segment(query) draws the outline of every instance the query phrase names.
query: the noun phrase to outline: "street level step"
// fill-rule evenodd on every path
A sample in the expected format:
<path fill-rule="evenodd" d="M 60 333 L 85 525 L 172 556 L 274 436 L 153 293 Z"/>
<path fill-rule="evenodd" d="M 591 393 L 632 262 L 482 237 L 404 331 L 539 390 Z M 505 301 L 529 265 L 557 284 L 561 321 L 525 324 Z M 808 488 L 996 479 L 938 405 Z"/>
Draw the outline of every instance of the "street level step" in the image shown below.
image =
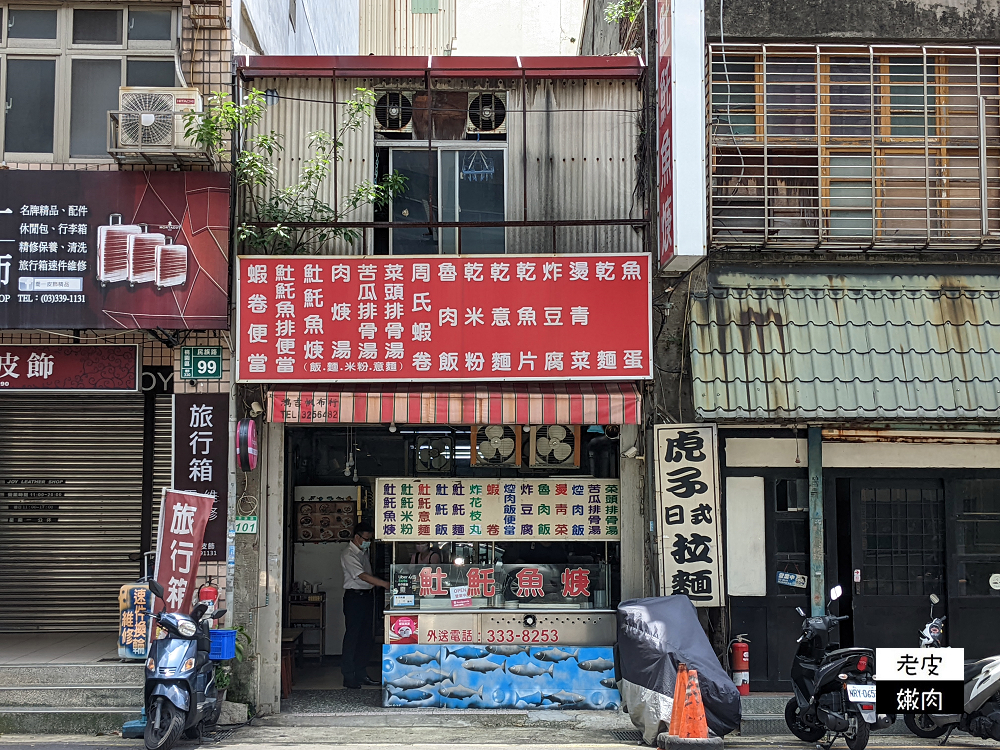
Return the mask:
<path fill-rule="evenodd" d="M 143 684 L 123 685 L 57 685 L 51 686 L 31 685 L 11 687 L 0 685 L 0 707 L 14 706 L 27 707 L 55 707 L 59 708 L 82 707 L 96 708 L 108 706 L 117 707 L 136 707 L 141 708 L 143 700 Z"/>
<path fill-rule="evenodd" d="M 742 697 L 742 718 L 740 730 L 740 736 L 791 735 L 784 721 L 784 709 L 792 693 L 755 693 Z M 901 718 L 897 718 L 895 725 L 875 733 L 881 735 L 904 735 L 909 734 Z"/>
<path fill-rule="evenodd" d="M 123 723 L 141 718 L 140 708 L 124 706 L 122 707 L 100 707 L 88 708 L 84 707 L 64 708 L 42 707 L 0 707 L 0 735 L 7 733 L 51 734 L 94 734 L 120 731 Z"/>
<path fill-rule="evenodd" d="M 142 662 L 130 663 L 113 662 L 109 663 L 0 665 L 0 686 L 9 687 L 35 685 L 42 686 L 66 685 L 113 686 L 142 684 L 144 677 L 144 666 Z"/>

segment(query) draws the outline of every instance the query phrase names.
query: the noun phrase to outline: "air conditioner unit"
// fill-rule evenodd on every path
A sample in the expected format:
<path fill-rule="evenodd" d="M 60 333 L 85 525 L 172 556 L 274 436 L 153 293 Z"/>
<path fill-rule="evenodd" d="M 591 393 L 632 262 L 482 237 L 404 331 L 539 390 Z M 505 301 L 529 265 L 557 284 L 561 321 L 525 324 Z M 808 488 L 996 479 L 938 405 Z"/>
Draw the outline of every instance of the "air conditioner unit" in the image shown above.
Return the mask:
<path fill-rule="evenodd" d="M 450 474 L 454 466 L 455 450 L 455 442 L 452 436 L 417 436 L 415 442 L 416 458 L 415 465 L 416 473 Z"/>
<path fill-rule="evenodd" d="M 119 142 L 120 146 L 183 148 L 192 148 L 196 144 L 184 136 L 185 127 L 182 113 L 202 111 L 202 100 L 200 92 L 193 88 L 135 87 L 120 87 L 119 92 L 119 108 L 121 112 L 119 126 Z"/>
<path fill-rule="evenodd" d="M 500 425 L 479 425 L 471 427 L 471 464 L 489 466 L 521 466 L 521 441 L 520 426 Z"/>
<path fill-rule="evenodd" d="M 380 94 L 375 105 L 375 132 L 390 133 L 413 133 L 413 106 L 414 92 L 389 91 Z"/>
<path fill-rule="evenodd" d="M 466 131 L 471 134 L 488 133 L 506 133 L 507 92 L 469 92 L 468 115 Z"/>
<path fill-rule="evenodd" d="M 530 445 L 530 455 L 529 466 L 534 467 L 559 467 L 580 466 L 580 442 L 581 430 L 580 426 L 546 425 L 531 428 Z"/>

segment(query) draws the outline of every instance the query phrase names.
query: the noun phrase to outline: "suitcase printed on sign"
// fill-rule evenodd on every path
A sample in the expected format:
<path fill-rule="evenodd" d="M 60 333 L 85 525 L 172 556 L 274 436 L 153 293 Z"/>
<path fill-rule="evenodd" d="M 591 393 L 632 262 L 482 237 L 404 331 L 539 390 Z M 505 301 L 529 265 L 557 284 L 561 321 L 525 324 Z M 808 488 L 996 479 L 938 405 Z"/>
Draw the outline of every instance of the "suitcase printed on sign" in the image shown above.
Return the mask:
<path fill-rule="evenodd" d="M 187 276 L 187 259 L 188 249 L 186 245 L 168 244 L 160 244 L 155 249 L 155 281 L 158 288 L 170 287 L 185 284 Z"/>
<path fill-rule="evenodd" d="M 156 247 L 166 243 L 166 236 L 160 233 L 143 232 L 129 235 L 127 240 L 128 278 L 130 284 L 153 282 L 156 277 Z"/>
<path fill-rule="evenodd" d="M 127 280 L 129 276 L 128 242 L 130 236 L 141 233 L 143 229 L 138 225 L 125 225 L 121 223 L 122 218 L 121 214 L 112 214 L 109 218 L 109 225 L 98 226 L 97 233 L 98 259 L 97 266 L 97 279 L 103 284 Z"/>

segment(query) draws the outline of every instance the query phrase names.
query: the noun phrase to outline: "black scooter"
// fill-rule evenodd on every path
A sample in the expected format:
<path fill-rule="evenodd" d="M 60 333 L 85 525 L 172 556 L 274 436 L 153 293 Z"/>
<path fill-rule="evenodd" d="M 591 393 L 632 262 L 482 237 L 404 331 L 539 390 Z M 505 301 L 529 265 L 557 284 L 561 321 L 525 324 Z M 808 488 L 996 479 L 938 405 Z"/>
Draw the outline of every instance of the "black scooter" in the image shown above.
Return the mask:
<path fill-rule="evenodd" d="M 833 628 L 849 617 L 829 615 L 829 604 L 825 616 L 807 617 L 801 608 L 797 608 L 798 614 L 803 617 L 802 632 L 797 641 L 799 645 L 792 665 L 791 674 L 794 696 L 786 705 L 785 718 L 789 730 L 798 738 L 807 742 L 816 742 L 829 733 L 830 737 L 824 747 L 829 748 L 838 736 L 844 736 L 850 750 L 863 750 L 868 743 L 870 731 L 888 727 L 896 720 L 894 715 L 877 715 L 875 706 L 875 651 L 867 648 L 840 648 L 831 639 Z M 840 597 L 842 589 L 838 585 L 830 591 L 831 603 Z"/>
<path fill-rule="evenodd" d="M 211 639 L 208 619 L 203 620 L 207 606 L 200 602 L 187 616 L 180 613 L 159 613 L 153 617 L 167 635 L 151 642 L 151 650 L 145 666 L 144 703 L 146 709 L 145 746 L 148 750 L 170 750 L 183 733 L 189 739 L 201 739 L 204 730 L 215 725 L 222 711 L 215 680 L 215 663 L 210 659 Z M 156 597 L 163 599 L 163 587 L 153 579 L 148 586 Z M 225 615 L 226 609 L 212 613 L 211 620 L 217 620 Z"/>

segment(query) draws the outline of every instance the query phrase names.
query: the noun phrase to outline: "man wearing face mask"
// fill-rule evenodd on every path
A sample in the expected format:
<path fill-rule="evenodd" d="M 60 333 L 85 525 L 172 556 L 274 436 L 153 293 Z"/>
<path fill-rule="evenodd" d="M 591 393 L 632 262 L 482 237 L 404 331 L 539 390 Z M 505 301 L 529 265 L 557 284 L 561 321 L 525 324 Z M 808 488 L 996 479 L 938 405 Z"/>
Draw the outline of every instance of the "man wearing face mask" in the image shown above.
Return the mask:
<path fill-rule="evenodd" d="M 374 531 L 370 525 L 360 521 L 356 526 L 353 539 L 341 556 L 344 582 L 344 600 L 345 632 L 343 644 L 341 667 L 345 688 L 357 689 L 365 685 L 381 685 L 380 681 L 372 680 L 365 671 L 372 652 L 373 634 L 374 587 L 389 588 L 389 583 L 373 575 L 369 558 L 369 550 Z"/>

